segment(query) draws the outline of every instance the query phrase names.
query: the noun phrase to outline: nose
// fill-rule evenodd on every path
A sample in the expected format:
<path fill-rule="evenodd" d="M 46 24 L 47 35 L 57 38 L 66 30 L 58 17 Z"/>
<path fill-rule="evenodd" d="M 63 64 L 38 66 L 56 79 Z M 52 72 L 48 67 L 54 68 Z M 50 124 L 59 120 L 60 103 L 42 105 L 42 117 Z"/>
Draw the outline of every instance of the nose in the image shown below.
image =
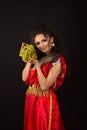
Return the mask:
<path fill-rule="evenodd" d="M 40 46 L 42 48 L 44 45 L 41 41 L 39 48 Z"/>

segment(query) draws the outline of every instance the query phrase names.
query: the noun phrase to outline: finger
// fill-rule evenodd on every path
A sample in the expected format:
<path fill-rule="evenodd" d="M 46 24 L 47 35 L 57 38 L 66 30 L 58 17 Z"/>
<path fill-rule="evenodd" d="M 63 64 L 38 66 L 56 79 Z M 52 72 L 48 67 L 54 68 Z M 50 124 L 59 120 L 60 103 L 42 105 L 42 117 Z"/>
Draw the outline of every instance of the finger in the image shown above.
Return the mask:
<path fill-rule="evenodd" d="M 22 49 L 25 45 L 25 43 L 23 41 L 21 47 Z"/>

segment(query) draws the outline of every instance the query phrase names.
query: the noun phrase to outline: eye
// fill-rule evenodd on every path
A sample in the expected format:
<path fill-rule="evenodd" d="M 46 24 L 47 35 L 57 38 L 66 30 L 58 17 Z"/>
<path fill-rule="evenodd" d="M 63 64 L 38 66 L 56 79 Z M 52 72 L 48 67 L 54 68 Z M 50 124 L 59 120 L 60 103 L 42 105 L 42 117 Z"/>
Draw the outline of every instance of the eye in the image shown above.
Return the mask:
<path fill-rule="evenodd" d="M 37 46 L 41 43 L 39 42 L 35 43 L 36 45 Z"/>
<path fill-rule="evenodd" d="M 46 42 L 47 40 L 48 39 L 43 39 L 42 42 Z"/>

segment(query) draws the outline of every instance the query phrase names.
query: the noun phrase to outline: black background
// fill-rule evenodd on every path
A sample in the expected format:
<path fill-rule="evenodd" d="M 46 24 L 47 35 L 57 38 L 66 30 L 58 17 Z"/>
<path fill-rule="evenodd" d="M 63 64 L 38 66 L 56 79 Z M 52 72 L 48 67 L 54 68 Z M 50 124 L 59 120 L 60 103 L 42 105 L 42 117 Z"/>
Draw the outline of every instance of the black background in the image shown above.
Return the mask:
<path fill-rule="evenodd" d="M 86 57 L 86 48 L 87 23 L 86 16 L 87 18 L 86 9 L 86 3 L 83 1 L 73 1 L 53 0 L 52 2 L 50 1 L 24 1 L 6 2 L 0 3 L 0 130 L 22 130 L 23 128 L 23 121 L 24 103 L 26 87 L 26 85 L 22 82 L 21 77 L 21 73 L 24 66 L 24 64 L 21 60 L 19 56 L 19 51 L 21 44 L 22 41 L 29 41 L 29 33 L 31 28 L 33 24 L 40 23 L 45 23 L 52 27 L 55 31 L 62 39 L 67 48 L 70 57 L 71 71 L 72 69 L 70 79 L 66 79 L 62 87 L 56 92 L 59 99 L 62 114 L 66 130 L 85 130 L 87 129 L 86 122 L 86 117 L 87 117 L 86 113 L 87 105 L 86 107 L 87 98 L 86 94 L 87 90 L 86 79 L 87 70 Z"/>

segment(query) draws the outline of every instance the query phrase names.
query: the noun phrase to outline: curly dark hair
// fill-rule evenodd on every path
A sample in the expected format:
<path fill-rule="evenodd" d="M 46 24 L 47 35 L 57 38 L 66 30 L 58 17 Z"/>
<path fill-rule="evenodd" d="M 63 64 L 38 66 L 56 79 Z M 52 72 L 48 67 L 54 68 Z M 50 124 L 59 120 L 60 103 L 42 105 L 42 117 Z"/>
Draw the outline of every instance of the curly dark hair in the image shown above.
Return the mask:
<path fill-rule="evenodd" d="M 70 62 L 69 64 L 70 60 L 69 55 L 68 55 L 66 46 L 64 44 L 62 41 L 55 33 L 50 27 L 44 24 L 37 24 L 35 25 L 34 25 L 31 31 L 30 36 L 31 43 L 33 44 L 37 52 L 38 58 L 38 60 L 42 58 L 42 57 L 46 55 L 42 52 L 40 51 L 39 51 L 34 42 L 34 39 L 37 34 L 42 34 L 46 37 L 49 36 L 50 37 L 54 37 L 54 41 L 55 45 L 56 46 L 52 47 L 52 51 L 51 49 L 52 53 L 56 54 L 56 53 L 60 55 L 64 56 L 65 60 L 67 64 L 67 69 L 69 70 L 68 74 L 69 76 L 70 70 Z"/>
<path fill-rule="evenodd" d="M 38 57 L 40 58 L 45 55 L 46 54 L 44 54 L 37 49 L 34 42 L 34 39 L 37 34 L 42 34 L 46 37 L 49 36 L 50 37 L 54 37 L 54 41 L 55 45 L 56 46 L 52 47 L 52 52 L 54 53 L 63 54 L 61 55 L 65 56 L 65 50 L 64 46 L 58 36 L 56 36 L 56 35 L 51 28 L 50 29 L 47 25 L 41 24 L 37 25 L 34 25 L 31 31 L 30 38 L 31 38 L 31 42 L 35 47 L 36 48 L 38 53 Z"/>

